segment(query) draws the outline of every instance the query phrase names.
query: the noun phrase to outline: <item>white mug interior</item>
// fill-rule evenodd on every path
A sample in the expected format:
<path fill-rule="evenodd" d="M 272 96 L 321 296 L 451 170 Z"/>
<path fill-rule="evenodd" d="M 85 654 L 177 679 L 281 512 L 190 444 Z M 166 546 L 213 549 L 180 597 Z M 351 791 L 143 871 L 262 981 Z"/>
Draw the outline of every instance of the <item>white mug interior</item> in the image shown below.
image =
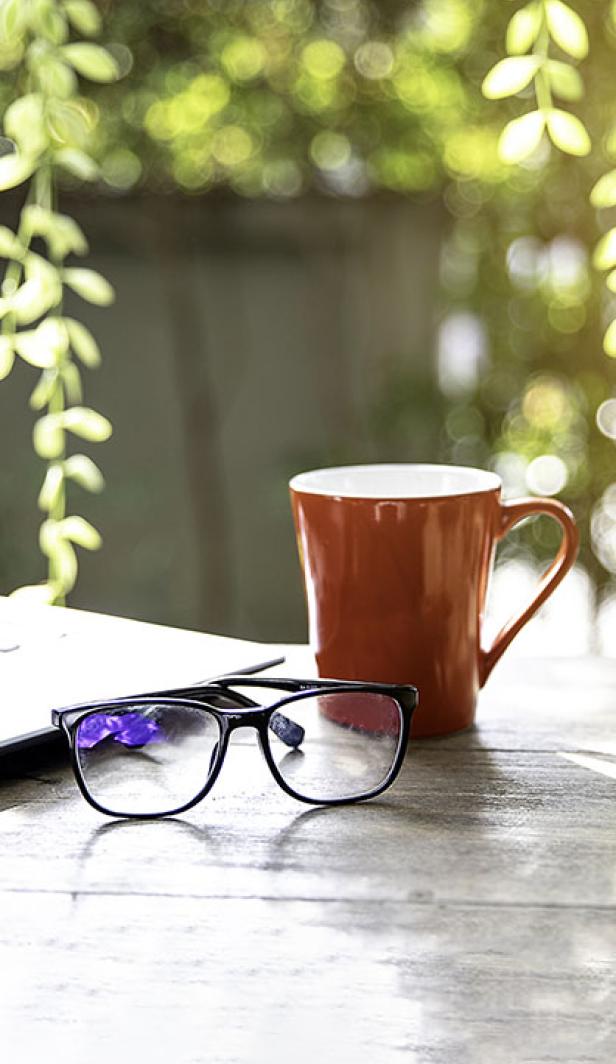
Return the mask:
<path fill-rule="evenodd" d="M 335 497 L 389 499 L 435 498 L 493 491 L 501 487 L 501 480 L 495 473 L 470 467 L 427 464 L 404 464 L 400 463 L 347 466 L 320 469 L 298 474 L 291 479 L 290 488 L 297 492 Z"/>

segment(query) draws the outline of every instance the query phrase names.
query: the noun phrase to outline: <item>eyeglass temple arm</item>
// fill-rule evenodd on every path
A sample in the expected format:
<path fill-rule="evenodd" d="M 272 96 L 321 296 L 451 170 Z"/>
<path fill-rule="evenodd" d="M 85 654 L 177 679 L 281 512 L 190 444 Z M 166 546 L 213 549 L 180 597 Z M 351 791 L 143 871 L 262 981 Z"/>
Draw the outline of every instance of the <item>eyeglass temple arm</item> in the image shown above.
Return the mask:
<path fill-rule="evenodd" d="M 201 682 L 205 683 L 219 683 L 225 680 L 229 677 L 244 676 L 251 676 L 284 663 L 286 659 L 283 655 L 282 656 L 236 670 L 232 673 L 223 674 Z"/>
<path fill-rule="evenodd" d="M 275 678 L 254 676 L 250 673 L 244 673 L 238 672 L 217 677 L 207 682 L 225 689 L 236 686 L 274 688 L 293 693 L 321 686 L 333 687 L 337 681 L 313 680 L 302 680 L 287 678 Z"/>
<path fill-rule="evenodd" d="M 190 697 L 201 690 L 214 686 L 225 686 L 228 676 L 239 682 L 242 677 L 247 676 L 251 677 L 262 670 L 268 669 L 283 663 L 286 659 L 282 656 L 278 658 L 268 660 L 236 671 L 231 674 L 224 674 L 177 687 L 143 693 L 143 697 L 153 698 L 158 697 Z M 252 706 L 257 704 L 248 699 L 245 704 Z"/>

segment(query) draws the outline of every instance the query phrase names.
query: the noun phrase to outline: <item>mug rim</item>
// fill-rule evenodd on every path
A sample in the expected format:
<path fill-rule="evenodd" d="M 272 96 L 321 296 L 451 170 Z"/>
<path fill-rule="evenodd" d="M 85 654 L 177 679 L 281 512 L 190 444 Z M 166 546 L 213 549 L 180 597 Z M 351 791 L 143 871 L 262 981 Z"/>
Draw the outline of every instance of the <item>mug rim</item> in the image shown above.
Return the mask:
<path fill-rule="evenodd" d="M 431 463 L 372 463 L 319 468 L 295 474 L 289 482 L 289 489 L 295 493 L 335 498 L 374 500 L 385 500 L 440 499 L 487 493 L 502 489 L 502 479 L 494 472 L 473 467 Z M 446 490 L 433 488 L 429 490 L 401 486 L 389 488 L 374 482 L 371 489 L 368 482 L 370 475 L 377 477 L 383 474 L 388 475 L 392 484 L 398 476 L 403 479 L 414 474 L 442 477 L 441 486 L 446 485 Z M 363 476 L 367 484 L 362 490 L 360 486 L 352 487 L 344 484 L 344 479 L 352 479 L 354 475 L 359 479 Z"/>

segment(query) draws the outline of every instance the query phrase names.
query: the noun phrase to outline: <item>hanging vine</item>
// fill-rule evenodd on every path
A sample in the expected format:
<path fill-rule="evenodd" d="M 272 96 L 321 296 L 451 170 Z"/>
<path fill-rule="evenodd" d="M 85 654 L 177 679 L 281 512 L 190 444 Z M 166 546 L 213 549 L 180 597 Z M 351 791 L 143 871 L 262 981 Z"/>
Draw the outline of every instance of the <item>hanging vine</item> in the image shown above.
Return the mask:
<path fill-rule="evenodd" d="M 612 227 L 602 236 L 595 249 L 593 261 L 596 268 L 602 271 L 607 270 L 606 286 L 610 292 L 616 293 L 616 227 Z M 591 202 L 596 208 L 604 209 L 616 206 L 616 169 L 613 168 L 599 178 L 592 190 L 590 196 Z M 604 351 L 612 358 L 616 357 L 616 320 L 612 320 L 608 326 L 603 339 Z M 610 14 L 612 26 L 616 32 L 616 4 L 612 3 Z M 608 145 L 611 141 L 612 151 L 616 141 L 616 126 L 608 139 Z"/>
<path fill-rule="evenodd" d="M 582 97 L 584 89 L 582 79 L 576 66 L 552 57 L 553 45 L 572 60 L 582 60 L 588 55 L 588 35 L 585 24 L 578 14 L 561 0 L 533 0 L 514 13 L 507 26 L 506 43 L 508 57 L 499 61 L 486 75 L 482 87 L 484 95 L 490 99 L 499 99 L 515 95 L 533 84 L 536 107 L 522 115 L 509 121 L 502 131 L 499 142 L 499 155 L 506 163 L 520 163 L 536 150 L 545 132 L 556 147 L 568 154 L 582 156 L 590 153 L 591 143 L 585 126 L 577 116 L 554 104 L 554 96 L 568 102 L 574 102 Z"/>
<path fill-rule="evenodd" d="M 102 275 L 91 269 L 73 265 L 73 257 L 87 255 L 88 243 L 77 222 L 57 209 L 56 173 L 62 169 L 81 181 L 96 180 L 99 168 L 88 153 L 88 143 L 97 119 L 97 108 L 79 92 L 79 77 L 96 82 L 111 82 L 119 76 L 118 65 L 109 50 L 82 38 L 96 36 L 102 25 L 97 7 L 88 0 L 3 0 L 0 9 L 0 60 L 17 92 L 3 115 L 4 153 L 0 159 L 0 191 L 27 184 L 27 192 L 16 231 L 0 225 L 0 255 L 7 261 L 0 293 L 0 381 L 9 376 L 17 356 L 40 373 L 30 398 L 31 407 L 39 414 L 33 430 L 33 447 L 46 466 L 37 504 L 44 515 L 39 534 L 40 548 L 47 561 L 47 580 L 14 592 L 45 602 L 63 604 L 78 575 L 77 546 L 94 551 L 102 545 L 99 533 L 84 517 L 68 512 L 68 485 L 75 484 L 89 492 L 101 492 L 104 482 L 100 470 L 88 455 L 71 451 L 71 438 L 100 443 L 111 435 L 110 421 L 83 403 L 81 367 L 96 368 L 102 359 L 96 339 L 80 321 L 64 314 L 63 293 L 67 287 L 92 304 L 107 306 L 115 299 L 112 287 Z"/>
<path fill-rule="evenodd" d="M 500 137 L 499 152 L 503 160 L 510 163 L 522 162 L 537 148 L 545 130 L 558 148 L 572 155 L 587 155 L 591 148 L 590 138 L 580 119 L 566 111 L 553 107 L 552 92 L 571 102 L 580 99 L 583 93 L 583 82 L 576 67 L 550 57 L 549 50 L 551 41 L 574 60 L 584 59 L 588 53 L 588 33 L 584 22 L 578 13 L 560 0 L 534 0 L 514 13 L 507 27 L 506 45 L 509 56 L 496 64 L 487 74 L 483 83 L 483 91 L 486 98 L 497 99 L 515 95 L 534 81 L 537 108 L 508 122 Z M 600 239 L 594 251 L 593 264 L 599 271 L 607 271 L 606 286 L 610 292 L 616 293 L 616 227 L 611 227 Z M 612 168 L 596 182 L 590 194 L 591 205 L 599 209 L 607 209 L 616 206 L 616 169 Z M 608 325 L 603 338 L 604 351 L 612 358 L 616 357 L 616 321 L 612 320 Z M 616 4 L 611 3 L 608 16 L 612 30 L 616 31 Z M 616 136 L 613 131 L 607 143 L 616 141 Z"/>

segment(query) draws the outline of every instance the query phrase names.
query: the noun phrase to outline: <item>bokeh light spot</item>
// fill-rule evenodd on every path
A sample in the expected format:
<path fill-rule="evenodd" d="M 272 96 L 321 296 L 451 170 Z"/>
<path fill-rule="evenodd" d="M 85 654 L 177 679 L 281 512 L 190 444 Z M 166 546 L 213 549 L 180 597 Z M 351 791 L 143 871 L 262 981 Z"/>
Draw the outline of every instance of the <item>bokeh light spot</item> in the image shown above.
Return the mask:
<path fill-rule="evenodd" d="M 419 13 L 422 40 L 430 47 L 443 53 L 450 53 L 459 50 L 467 43 L 473 28 L 473 21 L 469 5 L 463 0 L 424 0 Z"/>
<path fill-rule="evenodd" d="M 596 422 L 599 429 L 605 436 L 616 441 L 616 399 L 612 398 L 601 403 L 596 414 Z"/>
<path fill-rule="evenodd" d="M 263 71 L 266 60 L 266 53 L 264 47 L 258 39 L 246 36 L 238 36 L 226 45 L 221 54 L 221 62 L 226 72 L 233 80 L 241 82 L 248 81 L 256 77 Z"/>
<path fill-rule="evenodd" d="M 558 380 L 546 377 L 537 379 L 527 388 L 522 404 L 522 409 L 524 416 L 529 423 L 538 429 L 552 430 L 558 427 L 566 428 L 571 420 L 572 413 L 568 397 L 564 387 Z"/>
<path fill-rule="evenodd" d="M 301 54 L 302 65 L 313 78 L 328 80 L 337 76 L 345 65 L 346 57 L 342 48 L 333 41 L 322 39 L 313 41 L 304 48 Z"/>
<path fill-rule="evenodd" d="M 324 170 L 335 170 L 345 165 L 349 161 L 351 154 L 351 146 L 347 137 L 338 133 L 327 131 L 320 131 L 313 139 L 310 146 L 310 155 L 318 167 Z"/>
<path fill-rule="evenodd" d="M 253 151 L 253 140 L 249 133 L 239 125 L 227 125 L 218 130 L 212 141 L 212 153 L 215 159 L 224 166 L 232 167 L 240 165 L 248 160 Z"/>
<path fill-rule="evenodd" d="M 101 165 L 101 172 L 104 179 L 112 187 L 122 190 L 126 190 L 132 187 L 138 182 L 142 172 L 141 162 L 135 153 L 126 148 L 118 148 L 106 154 Z"/>
<path fill-rule="evenodd" d="M 440 327 L 438 341 L 438 373 L 440 387 L 444 394 L 453 397 L 467 393 L 476 385 L 481 369 L 485 366 L 487 358 L 487 339 L 484 326 L 480 318 L 469 312 L 455 312 L 446 317 Z"/>
<path fill-rule="evenodd" d="M 555 455 L 541 455 L 529 463 L 526 472 L 526 482 L 528 487 L 534 494 L 551 496 L 560 493 L 567 483 L 568 475 L 567 467 L 561 458 Z"/>
<path fill-rule="evenodd" d="M 369 41 L 357 48 L 354 57 L 355 67 L 362 76 L 371 80 L 378 80 L 386 77 L 391 73 L 394 63 L 394 57 L 392 49 L 385 42 Z"/>
<path fill-rule="evenodd" d="M 299 167 L 290 160 L 278 160 L 266 164 L 263 173 L 264 188 L 272 195 L 278 197 L 292 197 L 298 195 L 302 189 L 302 176 Z"/>

